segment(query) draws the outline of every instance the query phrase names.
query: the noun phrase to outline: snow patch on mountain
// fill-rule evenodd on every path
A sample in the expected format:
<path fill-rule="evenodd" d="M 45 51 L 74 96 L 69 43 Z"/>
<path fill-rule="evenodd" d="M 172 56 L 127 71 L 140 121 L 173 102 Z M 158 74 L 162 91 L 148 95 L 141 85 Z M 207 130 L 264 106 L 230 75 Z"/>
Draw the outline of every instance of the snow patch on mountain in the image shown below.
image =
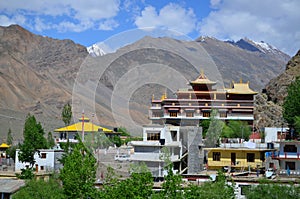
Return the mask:
<path fill-rule="evenodd" d="M 96 44 L 91 45 L 93 46 L 87 47 L 87 49 L 88 53 L 92 56 L 94 57 L 101 56 L 105 55 L 106 53 L 105 51 Z"/>

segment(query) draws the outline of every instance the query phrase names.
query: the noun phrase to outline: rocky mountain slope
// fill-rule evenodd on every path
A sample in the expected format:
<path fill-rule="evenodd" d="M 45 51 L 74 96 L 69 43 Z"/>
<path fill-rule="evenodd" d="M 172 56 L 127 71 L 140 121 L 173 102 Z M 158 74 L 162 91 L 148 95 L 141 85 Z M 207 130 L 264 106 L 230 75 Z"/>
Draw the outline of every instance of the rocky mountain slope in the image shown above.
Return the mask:
<path fill-rule="evenodd" d="M 283 71 L 283 67 L 289 58 L 287 55 L 279 56 L 273 52 L 253 51 L 241 47 L 236 44 L 217 40 L 213 38 L 204 37 L 194 41 L 184 41 L 167 38 L 156 38 L 146 37 L 134 43 L 119 49 L 115 52 L 96 57 L 89 56 L 86 48 L 69 40 L 58 40 L 32 34 L 19 26 L 15 25 L 7 27 L 0 27 L 0 126 L 1 138 L 5 137 L 9 127 L 16 133 L 16 137 L 20 137 L 26 114 L 30 112 L 36 115 L 48 131 L 63 125 L 60 119 L 61 109 L 64 104 L 71 101 L 73 105 L 74 118 L 80 117 L 83 109 L 89 118 L 94 112 L 96 123 L 109 126 L 124 126 L 136 133 L 140 133 L 140 127 L 149 122 L 147 117 L 148 109 L 153 93 L 155 98 L 159 98 L 167 89 L 170 97 L 179 88 L 186 88 L 188 81 L 196 78 L 202 69 L 211 79 L 219 81 L 219 87 L 228 86 L 232 80 L 237 81 L 241 78 L 245 81 L 250 81 L 250 86 L 255 90 L 259 91 L 271 78 L 275 77 Z"/>
<path fill-rule="evenodd" d="M 60 117 L 60 110 L 64 104 L 71 100 L 72 89 L 76 74 L 81 63 L 88 54 L 85 47 L 77 44 L 70 40 L 57 40 L 32 34 L 18 25 L 14 25 L 7 27 L 0 27 L 0 114 L 0 130 L 2 135 L 7 133 L 9 127 L 19 135 L 23 125 L 25 116 L 29 113 L 35 114 L 47 125 L 54 123 L 56 127 Z M 48 130 L 52 129 L 51 125 Z"/>
<path fill-rule="evenodd" d="M 270 81 L 266 86 L 262 93 L 258 94 L 256 97 L 256 112 L 255 110 L 256 125 L 260 127 L 266 126 L 267 127 L 281 127 L 282 123 L 285 127 L 287 124 L 283 121 L 282 114 L 282 106 L 284 99 L 287 95 L 287 90 L 289 85 L 294 81 L 296 77 L 300 76 L 300 51 L 298 51 L 296 55 L 287 63 L 286 68 L 284 72 L 278 76 L 270 80 Z"/>

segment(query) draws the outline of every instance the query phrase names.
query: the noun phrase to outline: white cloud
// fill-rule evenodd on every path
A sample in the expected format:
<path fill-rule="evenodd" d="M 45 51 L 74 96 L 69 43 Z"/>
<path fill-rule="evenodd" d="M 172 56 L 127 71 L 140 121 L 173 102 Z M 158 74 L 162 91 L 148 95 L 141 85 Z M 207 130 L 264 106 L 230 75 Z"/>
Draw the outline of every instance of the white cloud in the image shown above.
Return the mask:
<path fill-rule="evenodd" d="M 80 32 L 92 27 L 94 25 L 106 20 L 110 20 L 115 17 L 118 13 L 120 4 L 119 0 L 63 0 L 65 1 L 57 0 L 46 1 L 34 0 L 21 1 L 17 0 L 10 0 L 8 1 L 0 1 L 0 12 L 6 13 L 6 18 L 2 17 L 0 20 L 0 25 L 8 24 L 9 25 L 14 22 L 15 15 L 20 15 L 21 12 L 24 17 L 27 17 L 27 21 L 30 21 L 30 25 L 38 31 L 40 31 L 51 28 L 56 28 L 60 31 L 71 31 Z M 63 21 L 59 21 L 59 17 L 65 16 Z M 8 18 L 7 16 L 13 16 L 12 18 Z M 33 15 L 35 18 L 32 20 Z M 47 22 L 51 20 L 51 23 Z M 22 25 L 21 23 L 18 24 Z"/>
<path fill-rule="evenodd" d="M 118 27 L 119 23 L 118 25 L 118 22 L 112 19 L 107 19 L 109 20 L 106 20 L 100 23 L 99 28 L 101 30 L 112 30 L 117 27 Z"/>
<path fill-rule="evenodd" d="M 12 17 L 9 17 L 5 15 L 0 15 L 0 25 L 4 26 L 8 26 L 12 24 L 25 24 L 26 20 L 26 18 L 24 16 L 20 15 L 16 15 Z"/>
<path fill-rule="evenodd" d="M 300 4 L 300 0 L 263 0 L 265 1 L 257 0 L 248 1 L 232 0 L 211 0 L 211 5 L 214 9 L 200 24 L 200 34 L 212 36 L 221 39 L 231 39 L 236 40 L 245 37 L 258 41 L 263 40 L 292 55 L 296 53 L 300 46 L 300 26 L 298 25 L 300 20 L 300 14 L 299 10 Z"/>
<path fill-rule="evenodd" d="M 166 28 L 175 30 L 183 33 L 186 34 L 190 33 L 195 30 L 196 26 L 196 17 L 192 9 L 190 8 L 187 9 L 177 4 L 171 3 L 170 3 L 157 12 L 155 8 L 151 6 L 145 7 L 145 9 L 141 12 L 140 16 L 137 16 L 135 20 L 135 25 L 139 28 L 151 27 L 160 28 Z"/>

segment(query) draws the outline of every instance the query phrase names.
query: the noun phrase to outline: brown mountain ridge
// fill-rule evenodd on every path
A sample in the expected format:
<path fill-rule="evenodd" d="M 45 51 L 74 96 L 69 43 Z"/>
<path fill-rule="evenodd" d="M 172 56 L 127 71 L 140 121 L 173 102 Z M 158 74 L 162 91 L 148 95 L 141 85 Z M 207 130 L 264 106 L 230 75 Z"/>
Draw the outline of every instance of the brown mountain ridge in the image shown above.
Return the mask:
<path fill-rule="evenodd" d="M 115 52 L 96 58 L 89 56 L 85 47 L 70 40 L 59 40 L 33 34 L 17 25 L 6 27 L 0 27 L 0 138 L 4 139 L 10 127 L 18 140 L 21 136 L 25 116 L 29 113 L 34 114 L 43 125 L 47 132 L 63 125 L 60 119 L 61 109 L 66 102 L 73 102 L 74 108 L 74 118 L 80 117 L 83 109 L 89 117 L 95 112 L 99 124 L 111 127 L 121 125 L 129 129 L 136 134 L 141 133 L 140 129 L 130 126 L 126 126 L 126 116 L 120 119 L 120 123 L 114 121 L 112 102 L 115 92 L 122 80 L 126 83 L 125 75 L 135 71 L 136 76 L 147 76 L 157 81 L 170 80 L 172 88 L 168 88 L 171 96 L 174 89 L 185 88 L 187 81 L 195 79 L 203 69 L 211 79 L 215 79 L 221 82 L 220 86 L 228 86 L 232 80 L 237 81 L 241 78 L 245 81 L 250 81 L 250 85 L 253 89 L 258 91 L 263 88 L 268 81 L 284 71 L 284 66 L 290 57 L 283 53 L 279 56 L 271 52 L 251 51 L 230 43 L 217 40 L 213 38 L 202 38 L 195 41 L 182 41 L 169 38 L 156 38 L 146 37 L 134 43 L 119 49 Z M 153 83 L 143 83 L 139 85 L 138 80 L 129 78 L 127 82 L 133 81 L 135 88 L 129 97 L 129 113 L 135 123 L 140 126 L 149 122 L 147 116 L 150 100 L 153 94 L 158 98 L 166 89 L 165 85 L 160 85 Z M 166 66 L 181 75 L 184 79 L 179 79 L 163 67 L 159 69 L 159 74 L 151 68 Z M 116 102 L 115 106 L 121 110 L 120 115 L 128 111 L 122 100 Z M 150 66 L 141 71 L 137 70 L 140 66 Z M 84 88 L 75 94 L 73 90 L 79 87 Z M 85 70 L 83 74 L 80 70 Z"/>

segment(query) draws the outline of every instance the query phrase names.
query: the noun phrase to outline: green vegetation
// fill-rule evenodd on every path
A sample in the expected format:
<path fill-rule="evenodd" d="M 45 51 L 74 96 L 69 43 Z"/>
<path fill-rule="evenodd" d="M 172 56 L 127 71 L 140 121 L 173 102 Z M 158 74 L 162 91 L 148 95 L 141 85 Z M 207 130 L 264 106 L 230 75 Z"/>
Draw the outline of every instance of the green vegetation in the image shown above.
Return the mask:
<path fill-rule="evenodd" d="M 55 142 L 51 132 L 48 132 L 47 138 L 48 148 L 51 148 L 55 146 Z"/>
<path fill-rule="evenodd" d="M 10 127 L 7 134 L 7 138 L 6 142 L 8 145 L 12 145 L 13 143 L 13 138 L 12 133 Z"/>
<path fill-rule="evenodd" d="M 214 199 L 218 198 L 223 199 L 231 199 L 235 198 L 234 193 L 233 184 L 232 186 L 227 184 L 227 181 L 225 175 L 220 171 L 219 171 L 215 182 L 207 182 L 200 186 L 194 184 L 190 184 L 186 190 L 185 193 L 185 198 L 202 199 Z"/>
<path fill-rule="evenodd" d="M 29 114 L 28 114 L 25 122 L 23 134 L 24 138 L 24 142 L 20 145 L 19 160 L 22 162 L 28 162 L 30 165 L 28 169 L 23 169 L 20 178 L 30 178 L 33 176 L 29 174 L 28 173 L 32 172 L 32 168 L 35 163 L 34 155 L 37 151 L 39 154 L 39 149 L 44 149 L 48 147 L 48 145 L 47 141 L 44 136 L 44 131 L 41 124 L 37 122 L 34 116 Z"/>
<path fill-rule="evenodd" d="M 73 148 L 69 148 L 65 156 L 63 157 L 62 162 L 64 166 L 60 171 L 60 175 L 59 176 L 62 182 L 63 186 L 63 190 L 67 198 L 94 198 L 96 191 L 94 184 L 96 180 L 96 168 L 97 170 L 96 160 L 91 152 L 85 147 L 83 143 L 79 139 L 79 143 L 74 145 Z"/>
<path fill-rule="evenodd" d="M 263 183 L 256 186 L 252 186 L 246 191 L 246 195 L 245 193 L 247 199 L 259 199 L 263 198 L 265 199 L 282 198 L 289 199 L 300 198 L 300 187 L 292 184 L 287 185 L 273 184 L 275 183 L 267 184 Z"/>
<path fill-rule="evenodd" d="M 13 195 L 13 199 L 42 199 L 40 198 L 47 199 L 62 199 L 66 198 L 63 192 L 63 190 L 58 180 L 54 178 L 50 178 L 48 182 L 41 180 L 33 180 L 27 181 L 26 186 L 22 188 L 17 193 Z"/>
<path fill-rule="evenodd" d="M 221 137 L 224 138 L 242 138 L 248 141 L 251 134 L 251 128 L 246 122 L 240 121 L 239 120 L 235 121 L 233 120 L 228 122 L 227 124 L 223 122 L 223 121 L 216 118 L 217 112 L 217 110 L 213 110 L 211 113 L 211 116 L 209 120 L 202 120 L 200 124 L 202 128 L 203 132 L 203 138 L 205 138 L 205 145 L 208 147 L 213 147 L 218 146 L 218 142 Z M 299 123 L 300 125 L 300 121 L 299 119 Z"/>
<path fill-rule="evenodd" d="M 249 125 L 245 122 L 239 121 L 229 121 L 227 125 L 225 125 L 222 131 L 222 137 L 227 138 L 242 138 L 248 141 L 251 134 L 251 129 Z"/>
<path fill-rule="evenodd" d="M 224 122 L 216 118 L 217 112 L 217 110 L 212 110 L 210 120 L 210 124 L 206 134 L 205 146 L 208 147 L 215 147 L 219 144 L 218 142 L 222 132 L 222 130 L 224 126 Z"/>
<path fill-rule="evenodd" d="M 68 103 L 63 107 L 62 114 L 62 119 L 66 126 L 70 125 L 71 120 L 72 116 L 72 109 L 70 104 Z"/>
<path fill-rule="evenodd" d="M 283 117 L 288 123 L 290 127 L 295 127 L 298 132 L 300 131 L 300 123 L 299 119 L 300 115 L 300 77 L 298 77 L 288 88 L 288 94 L 284 101 L 283 106 Z"/>
<path fill-rule="evenodd" d="M 99 191 L 98 199 L 99 198 L 104 199 L 119 198 L 123 199 L 130 198 L 148 198 L 152 195 L 152 191 L 153 183 L 152 176 L 148 169 L 147 169 L 145 165 L 139 165 L 132 168 L 131 177 L 125 180 L 118 180 L 118 178 L 111 167 L 108 167 L 108 174 L 103 186 L 103 189 Z"/>

